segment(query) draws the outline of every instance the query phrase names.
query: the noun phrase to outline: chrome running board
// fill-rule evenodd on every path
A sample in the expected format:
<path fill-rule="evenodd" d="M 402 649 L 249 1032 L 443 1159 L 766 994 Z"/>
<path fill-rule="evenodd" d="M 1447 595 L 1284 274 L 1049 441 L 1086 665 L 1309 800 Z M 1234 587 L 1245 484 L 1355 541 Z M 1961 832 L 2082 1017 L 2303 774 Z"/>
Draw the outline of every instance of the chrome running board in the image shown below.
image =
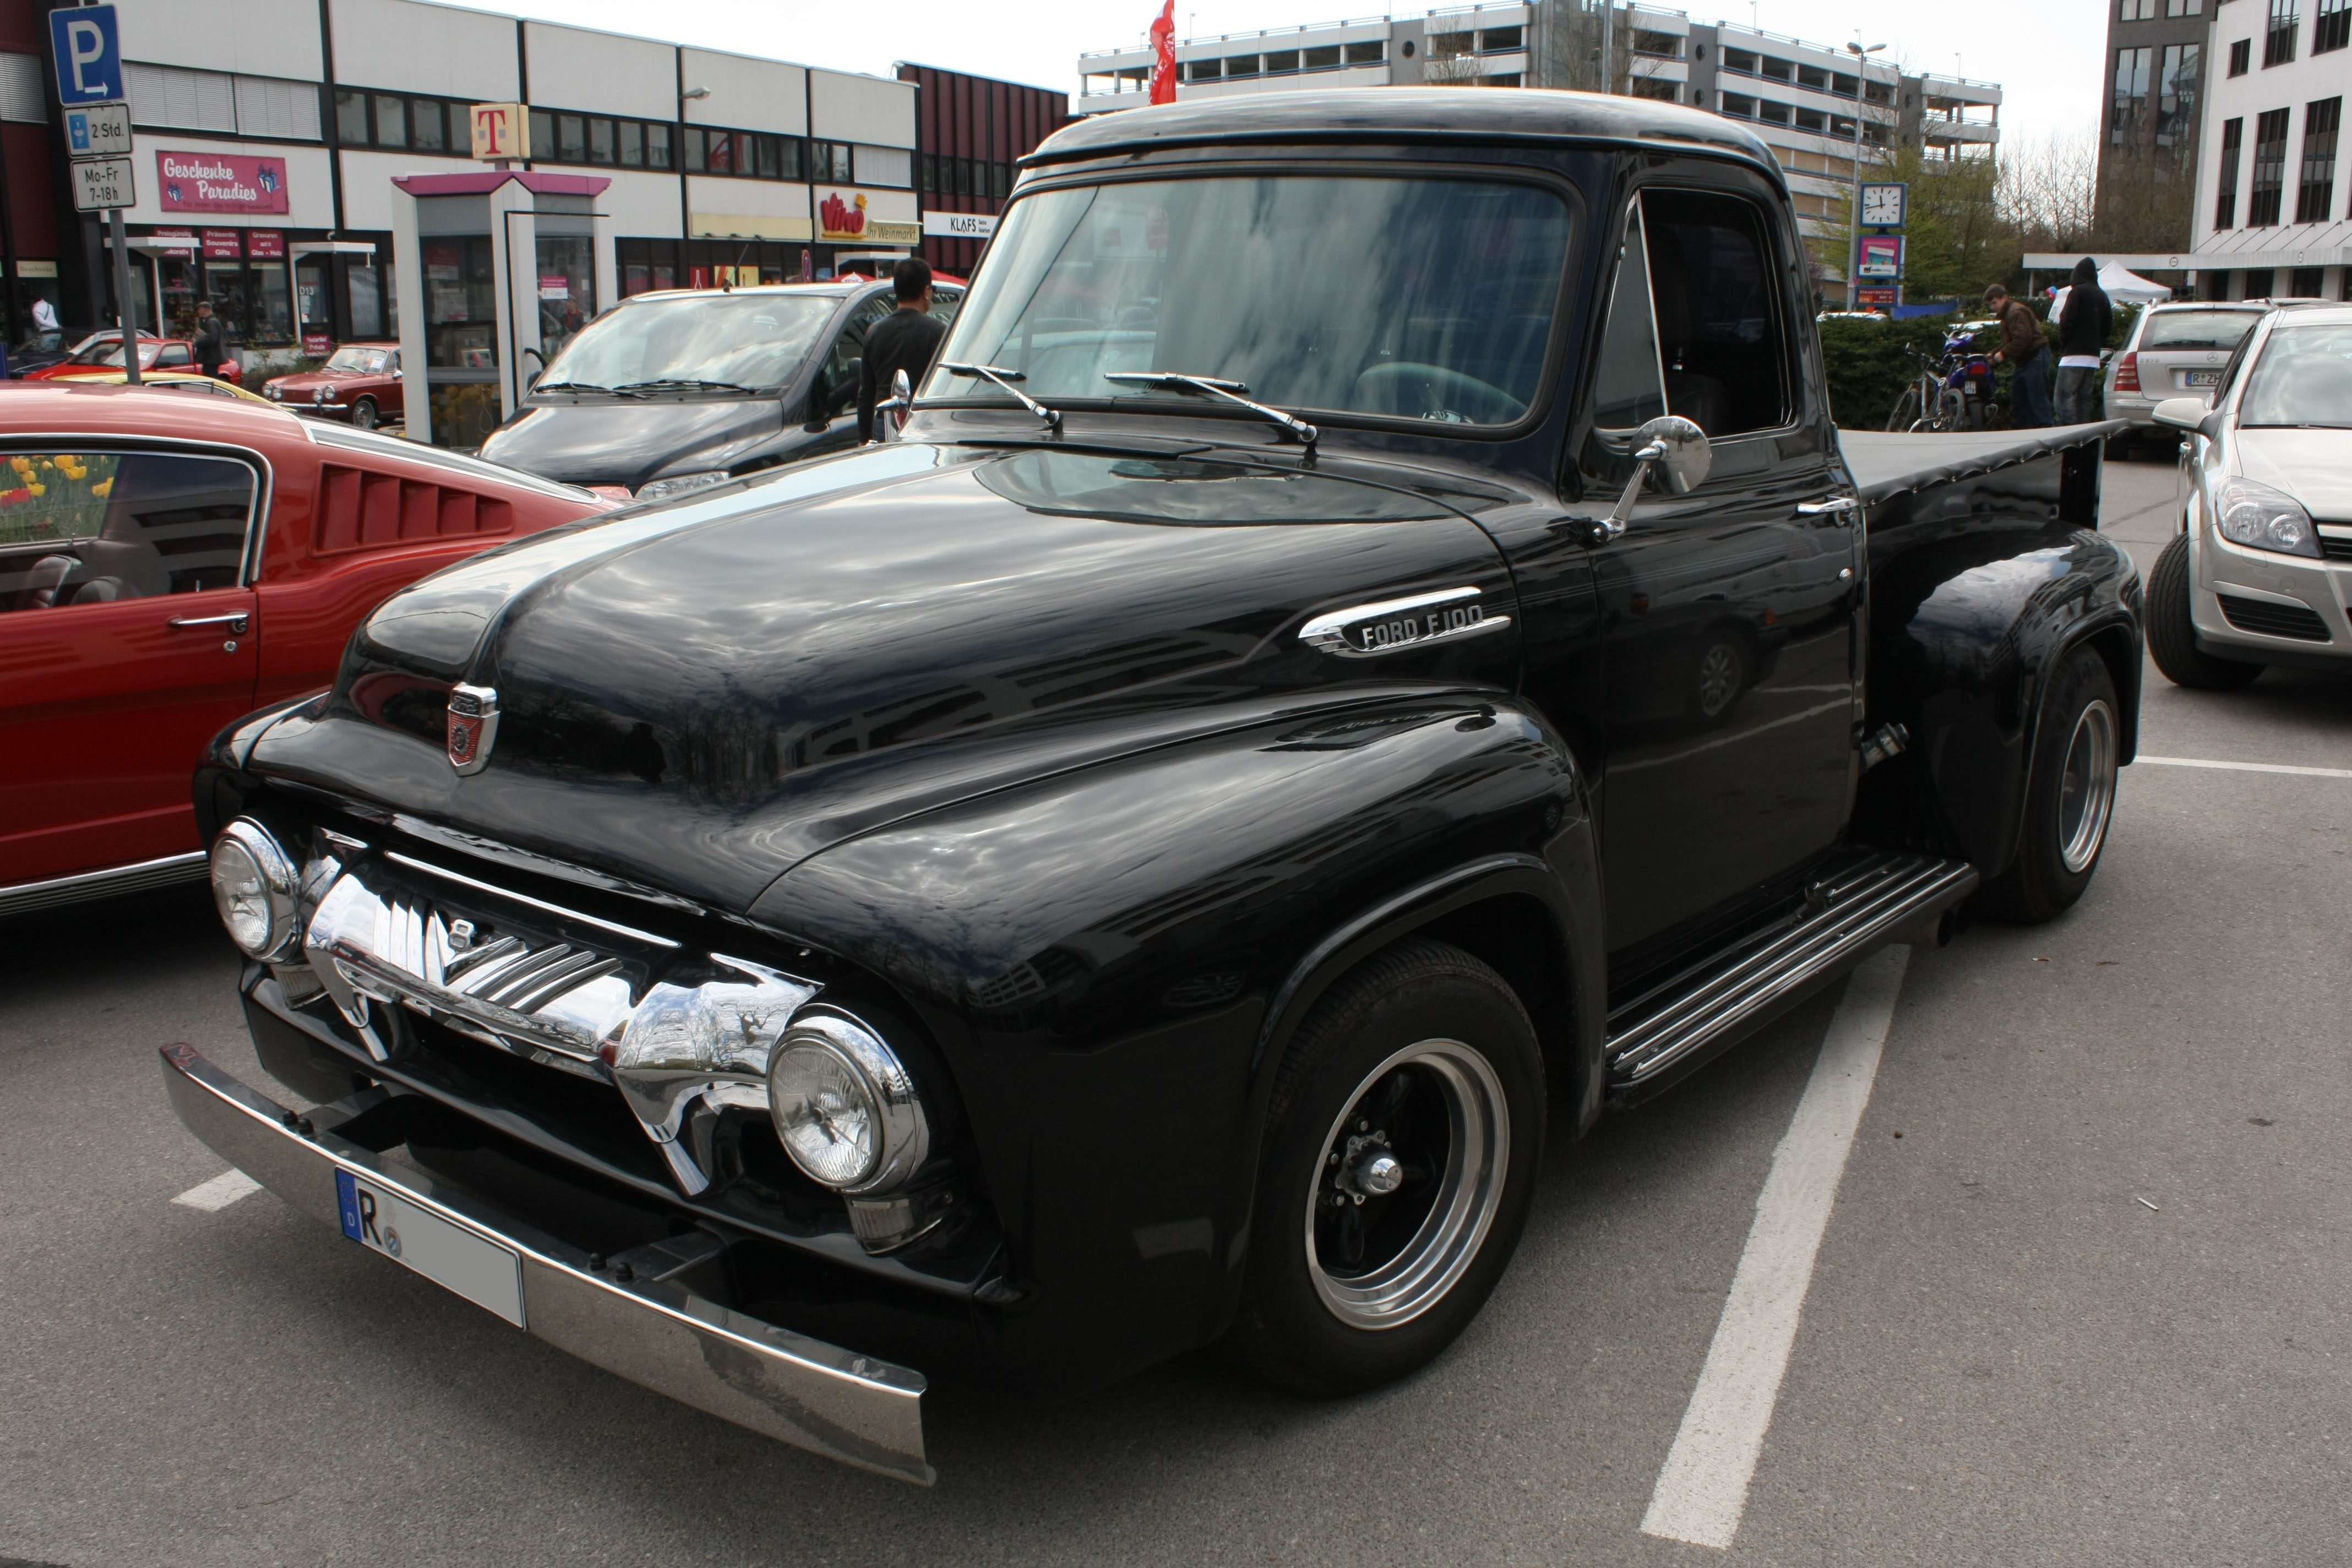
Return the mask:
<path fill-rule="evenodd" d="M 1979 884 L 1977 868 L 1966 862 L 1922 855 L 1874 852 L 1810 888 L 1806 909 L 1788 922 L 1706 961 L 1612 1013 L 1608 1053 L 1608 1085 L 1612 1091 L 1631 1089 L 1654 1079 L 1806 984 L 1857 962 L 1872 949 L 1961 902 Z"/>
<path fill-rule="evenodd" d="M 4 916 L 205 879 L 209 861 L 204 851 L 192 852 L 103 870 L 56 879 L 0 887 L 0 916 Z"/>

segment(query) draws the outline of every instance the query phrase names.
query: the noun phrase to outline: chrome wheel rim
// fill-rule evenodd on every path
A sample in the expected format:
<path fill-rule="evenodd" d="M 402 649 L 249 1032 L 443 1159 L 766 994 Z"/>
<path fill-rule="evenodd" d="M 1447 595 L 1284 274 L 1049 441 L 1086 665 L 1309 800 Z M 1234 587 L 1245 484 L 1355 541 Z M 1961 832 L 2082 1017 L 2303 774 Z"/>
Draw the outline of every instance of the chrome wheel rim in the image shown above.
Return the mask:
<path fill-rule="evenodd" d="M 2092 701 L 2079 716 L 2069 742 L 2061 782 L 2058 816 L 2062 863 L 2070 874 L 2081 874 L 2097 858 L 2112 813 L 2116 773 L 2116 719 L 2111 706 L 2102 699 Z"/>
<path fill-rule="evenodd" d="M 1699 669 L 1699 698 L 1702 713 L 1710 718 L 1721 713 L 1736 695 L 1739 679 L 1739 663 L 1737 652 L 1728 644 L 1717 643 L 1708 647 L 1701 658 Z"/>
<path fill-rule="evenodd" d="M 1328 1131 L 1307 1198 L 1304 1220 L 1308 1268 L 1319 1299 L 1336 1317 L 1355 1329 L 1387 1330 L 1409 1322 L 1444 1298 L 1478 1254 L 1499 1205 L 1509 1156 L 1509 1118 L 1499 1079 L 1483 1055 L 1462 1041 L 1440 1038 L 1420 1041 L 1395 1053 L 1363 1078 Z"/>

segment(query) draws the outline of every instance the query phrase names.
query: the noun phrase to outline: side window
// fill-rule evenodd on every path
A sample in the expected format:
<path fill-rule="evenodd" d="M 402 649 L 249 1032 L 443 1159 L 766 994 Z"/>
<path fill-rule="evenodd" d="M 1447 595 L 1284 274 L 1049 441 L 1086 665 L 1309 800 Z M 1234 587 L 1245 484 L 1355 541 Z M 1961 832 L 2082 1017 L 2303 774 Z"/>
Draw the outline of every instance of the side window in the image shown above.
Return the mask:
<path fill-rule="evenodd" d="M 2241 341 L 2221 372 L 2217 384 L 2210 395 L 2208 407 L 2218 408 L 2226 404 L 2249 358 L 2249 353 L 2259 332 L 2259 319 L 2256 328 L 2248 331 Z"/>
<path fill-rule="evenodd" d="M 876 324 L 896 310 L 895 295 L 884 292 L 858 308 L 842 329 L 833 346 L 827 369 L 827 402 L 833 414 L 855 407 L 857 396 L 857 374 L 850 363 L 862 357 L 866 337 Z"/>
<path fill-rule="evenodd" d="M 0 492 L 0 612 L 49 609 L 229 587 L 238 583 L 257 483 L 252 468 L 233 459 L 142 453 L 111 455 L 26 450 L 6 455 Z"/>
<path fill-rule="evenodd" d="M 961 291 L 935 291 L 933 306 L 930 314 L 944 327 L 951 326 L 963 300 Z"/>
<path fill-rule="evenodd" d="M 188 347 L 179 344 L 168 344 L 161 350 L 155 363 L 158 368 L 185 368 L 194 363 Z"/>
<path fill-rule="evenodd" d="M 1780 427 L 1790 418 L 1790 378 L 1784 328 L 1776 300 L 1771 249 L 1762 213 L 1746 199 L 1715 193 L 1655 188 L 1643 194 L 1628 223 L 1626 252 L 1602 344 L 1596 418 L 1602 428 L 1632 428 L 1660 409 L 1692 419 L 1714 438 Z"/>

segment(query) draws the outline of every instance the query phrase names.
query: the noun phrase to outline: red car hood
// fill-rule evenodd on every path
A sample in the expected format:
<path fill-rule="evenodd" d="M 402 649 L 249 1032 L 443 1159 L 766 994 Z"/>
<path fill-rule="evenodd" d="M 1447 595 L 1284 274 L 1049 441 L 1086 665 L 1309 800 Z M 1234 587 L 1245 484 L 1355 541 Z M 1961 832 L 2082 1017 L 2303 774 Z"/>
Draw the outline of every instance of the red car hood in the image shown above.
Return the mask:
<path fill-rule="evenodd" d="M 320 386 L 338 386 L 359 381 L 384 379 L 388 374 L 383 372 L 320 371 L 290 374 L 271 378 L 272 383 L 289 392 L 313 390 Z"/>

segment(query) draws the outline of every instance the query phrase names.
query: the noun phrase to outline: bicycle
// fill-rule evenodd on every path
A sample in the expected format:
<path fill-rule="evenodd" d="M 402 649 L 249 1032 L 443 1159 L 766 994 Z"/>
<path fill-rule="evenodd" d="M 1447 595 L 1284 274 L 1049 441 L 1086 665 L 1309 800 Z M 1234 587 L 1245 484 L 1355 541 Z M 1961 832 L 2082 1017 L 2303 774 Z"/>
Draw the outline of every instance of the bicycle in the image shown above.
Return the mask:
<path fill-rule="evenodd" d="M 1905 352 L 1921 366 L 1916 376 L 1898 398 L 1884 427 L 1890 432 L 1944 433 L 1962 428 L 1968 421 L 1967 398 L 1959 387 L 1952 384 L 1954 367 L 1946 363 L 1952 356 L 1948 353 L 1944 361 L 1932 360 L 1914 348 Z"/>

